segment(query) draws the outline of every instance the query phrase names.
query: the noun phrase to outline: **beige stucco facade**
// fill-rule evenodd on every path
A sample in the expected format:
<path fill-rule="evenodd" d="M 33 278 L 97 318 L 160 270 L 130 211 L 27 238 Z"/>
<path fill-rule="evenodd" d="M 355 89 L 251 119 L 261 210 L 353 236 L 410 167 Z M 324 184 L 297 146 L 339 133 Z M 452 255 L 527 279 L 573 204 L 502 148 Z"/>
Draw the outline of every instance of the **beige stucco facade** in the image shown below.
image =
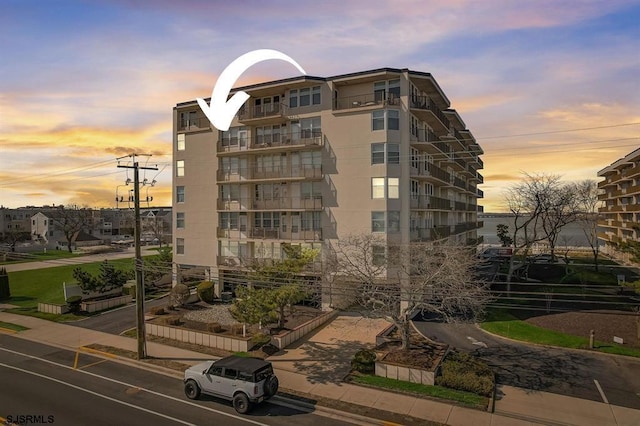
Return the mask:
<path fill-rule="evenodd" d="M 599 199 L 603 205 L 599 210 L 598 225 L 599 229 L 598 238 L 603 241 L 605 246 L 615 248 L 621 243 L 631 241 L 639 241 L 640 235 L 637 225 L 640 220 L 640 149 L 637 149 L 598 172 L 598 176 L 606 178 L 597 184 L 600 190 Z"/>
<path fill-rule="evenodd" d="M 326 78 L 304 76 L 239 88 L 251 96 L 234 120 L 228 133 L 212 128 L 195 100 L 178 104 L 174 109 L 173 172 L 173 200 L 174 224 L 173 228 L 174 260 L 177 264 L 204 267 L 212 277 L 223 277 L 225 272 L 237 270 L 248 259 L 256 257 L 280 257 L 283 242 L 321 249 L 326 242 L 348 234 L 376 233 L 387 238 L 390 244 L 429 241 L 450 237 L 462 242 L 474 242 L 476 238 L 478 202 L 483 192 L 476 186 L 484 180 L 478 170 L 482 168 L 481 149 L 431 74 L 403 69 L 386 68 Z"/>

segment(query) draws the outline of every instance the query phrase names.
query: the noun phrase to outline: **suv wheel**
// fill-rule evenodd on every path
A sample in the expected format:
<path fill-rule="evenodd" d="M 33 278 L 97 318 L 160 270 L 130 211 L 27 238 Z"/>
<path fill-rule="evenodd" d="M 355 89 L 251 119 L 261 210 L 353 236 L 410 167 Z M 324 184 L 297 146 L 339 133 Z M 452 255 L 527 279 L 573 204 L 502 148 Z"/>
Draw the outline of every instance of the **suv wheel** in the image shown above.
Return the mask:
<path fill-rule="evenodd" d="M 243 414 L 247 413 L 249 411 L 250 407 L 250 403 L 248 398 L 246 394 L 242 393 L 239 393 L 234 396 L 233 400 L 233 404 L 234 408 L 238 413 Z"/>
<path fill-rule="evenodd" d="M 264 393 L 266 398 L 269 398 L 276 394 L 279 384 L 278 378 L 274 375 L 272 375 L 265 381 L 264 386 Z"/>
<path fill-rule="evenodd" d="M 185 384 L 185 392 L 186 396 L 190 399 L 197 399 L 200 395 L 201 391 L 199 386 L 195 380 L 189 379 Z"/>

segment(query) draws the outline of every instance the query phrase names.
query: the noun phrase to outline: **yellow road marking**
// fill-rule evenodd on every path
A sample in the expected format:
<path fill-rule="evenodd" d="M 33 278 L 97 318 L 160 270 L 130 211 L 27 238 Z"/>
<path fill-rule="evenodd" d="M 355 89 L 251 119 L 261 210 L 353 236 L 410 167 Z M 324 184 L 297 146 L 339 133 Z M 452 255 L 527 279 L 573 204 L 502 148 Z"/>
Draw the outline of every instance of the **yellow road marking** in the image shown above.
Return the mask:
<path fill-rule="evenodd" d="M 109 353 L 82 346 L 77 349 L 74 360 L 73 369 L 81 369 L 105 362 L 108 360 L 102 360 L 83 366 L 79 368 L 78 365 L 79 360 L 79 356 L 81 352 L 98 354 L 98 355 L 105 356 L 111 358 L 115 358 L 115 355 Z"/>
<path fill-rule="evenodd" d="M 1 332 L 12 333 L 17 333 L 17 331 L 12 329 L 1 327 L 0 326 L 0 330 Z"/>
<path fill-rule="evenodd" d="M 83 369 L 86 368 L 102 363 L 109 361 L 107 360 L 102 360 L 89 364 L 85 365 L 81 367 L 79 367 L 79 369 Z"/>
<path fill-rule="evenodd" d="M 402 426 L 402 425 L 397 423 L 386 421 L 382 421 L 382 426 Z"/>

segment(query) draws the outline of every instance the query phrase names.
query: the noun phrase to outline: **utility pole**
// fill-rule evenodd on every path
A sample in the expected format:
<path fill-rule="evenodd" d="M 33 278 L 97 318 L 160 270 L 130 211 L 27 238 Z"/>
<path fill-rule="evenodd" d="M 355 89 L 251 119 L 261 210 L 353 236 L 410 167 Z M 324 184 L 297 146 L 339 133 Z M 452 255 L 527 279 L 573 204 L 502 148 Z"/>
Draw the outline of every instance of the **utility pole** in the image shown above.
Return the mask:
<path fill-rule="evenodd" d="M 144 315 L 144 299 L 143 262 L 141 254 L 141 233 L 139 175 L 139 170 L 158 170 L 157 167 L 140 166 L 135 156 L 145 156 L 150 157 L 150 154 L 131 154 L 127 156 L 118 158 L 118 161 L 124 158 L 132 158 L 132 165 L 122 165 L 118 164 L 118 168 L 134 169 L 134 205 L 135 227 L 134 233 L 135 251 L 135 266 L 136 288 L 136 309 L 137 349 L 137 360 L 147 358 L 146 349 L 146 341 Z"/>

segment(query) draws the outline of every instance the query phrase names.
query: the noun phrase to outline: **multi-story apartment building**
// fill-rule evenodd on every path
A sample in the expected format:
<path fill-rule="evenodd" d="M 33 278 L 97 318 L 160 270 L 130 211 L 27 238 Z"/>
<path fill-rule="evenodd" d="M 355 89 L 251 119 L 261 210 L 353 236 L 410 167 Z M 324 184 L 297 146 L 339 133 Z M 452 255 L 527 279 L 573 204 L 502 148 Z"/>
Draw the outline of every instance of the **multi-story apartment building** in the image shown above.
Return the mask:
<path fill-rule="evenodd" d="M 483 168 L 482 150 L 431 74 L 403 69 L 385 68 L 326 78 L 304 76 L 268 82 L 240 88 L 251 96 L 235 117 L 228 131 L 220 132 L 211 126 L 195 101 L 180 103 L 174 108 L 173 176 L 174 261 L 183 265 L 203 267 L 211 277 L 233 276 L 249 260 L 255 258 L 281 258 L 283 242 L 322 250 L 327 242 L 348 234 L 379 234 L 391 244 L 431 241 L 450 237 L 463 242 L 476 242 L 478 199 L 484 195 L 477 185 L 484 180 L 478 170 Z"/>
<path fill-rule="evenodd" d="M 626 156 L 616 161 L 598 172 L 598 176 L 606 178 L 597 184 L 600 190 L 599 199 L 603 202 L 603 206 L 599 208 L 600 217 L 598 221 L 599 232 L 598 237 L 607 246 L 614 248 L 620 243 L 628 241 L 640 241 L 640 147 Z"/>

